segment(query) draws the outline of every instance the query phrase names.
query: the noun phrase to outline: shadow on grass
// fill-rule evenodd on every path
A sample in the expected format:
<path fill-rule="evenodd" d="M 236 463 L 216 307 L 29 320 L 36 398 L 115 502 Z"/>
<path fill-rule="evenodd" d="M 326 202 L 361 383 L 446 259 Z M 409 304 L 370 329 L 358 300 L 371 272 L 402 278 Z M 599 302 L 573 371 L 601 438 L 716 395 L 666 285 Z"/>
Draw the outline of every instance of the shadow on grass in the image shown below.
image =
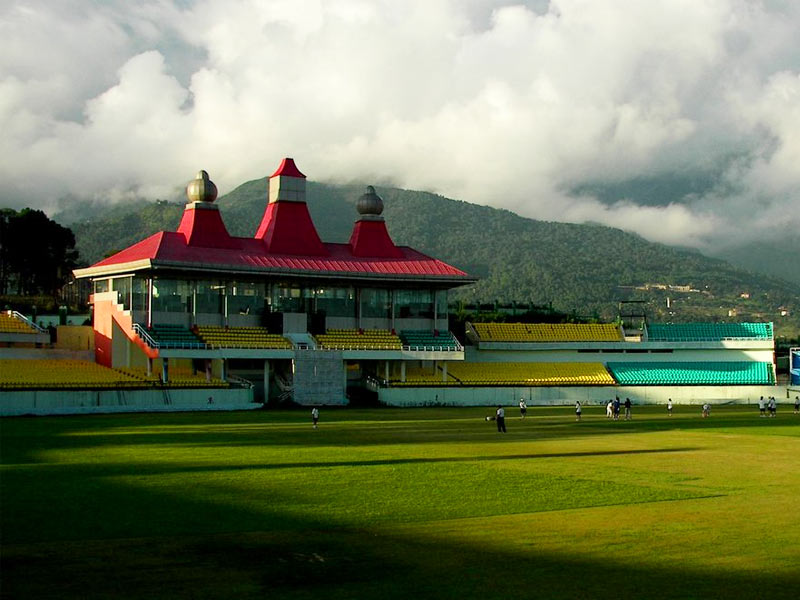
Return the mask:
<path fill-rule="evenodd" d="M 82 478 L 95 477 L 110 477 L 135 474 L 139 476 L 152 476 L 184 473 L 221 472 L 263 470 L 267 471 L 289 469 L 373 467 L 400 465 L 490 462 L 545 459 L 561 459 L 612 456 L 627 456 L 653 454 L 680 453 L 701 450 L 701 447 L 680 447 L 625 450 L 607 450 L 575 452 L 485 455 L 440 457 L 414 457 L 390 459 L 330 461 L 307 461 L 267 463 L 213 463 L 195 464 L 173 463 L 157 463 L 129 465 L 113 464 L 89 465 L 56 464 L 26 465 L 22 468 L 36 474 L 37 477 L 48 477 L 48 472 Z M 14 466 L 5 475 L 7 481 L 20 471 L 20 467 Z"/>
<path fill-rule="evenodd" d="M 486 544 L 400 533 L 403 528 L 388 523 L 354 530 L 326 517 L 324 511 L 312 518 L 282 512 L 273 506 L 304 500 L 290 497 L 291 479 L 281 497 L 273 488 L 265 491 L 258 510 L 216 493 L 213 500 L 194 493 L 191 499 L 178 496 L 179 487 L 130 484 L 131 478 L 185 471 L 310 468 L 563 458 L 688 452 L 694 447 L 585 452 L 531 453 L 317 462 L 301 461 L 259 465 L 83 464 L 16 465 L 3 473 L 3 494 L 15 501 L 4 505 L 4 536 L 1 548 L 3 598 L 188 598 L 375 599 L 442 598 L 481 599 L 529 597 L 618 599 L 753 598 L 796 598 L 800 575 L 709 570 L 706 565 L 651 560 L 644 531 L 640 555 L 616 555 L 613 532 L 609 533 L 608 552 L 591 558 L 574 556 L 567 548 L 555 555 L 538 550 L 536 531 L 522 531 L 512 545 L 488 534 Z M 71 432 L 118 427 L 158 426 L 166 421 L 160 415 L 133 419 L 30 421 L 34 425 L 4 435 L 4 463 L 23 458 L 33 461 L 47 450 L 133 444 L 222 445 L 240 435 L 233 431 L 186 435 L 152 434 L 70 436 Z M 363 432 L 355 425 L 327 435 L 307 430 L 272 433 L 285 439 L 284 444 L 303 447 L 330 444 L 335 440 L 362 442 Z M 407 442 L 464 441 L 451 422 L 432 421 L 422 432 L 406 432 Z M 463 527 L 489 528 L 504 521 L 502 517 L 462 520 Z M 264 444 L 263 431 L 248 431 L 234 445 Z M 559 424 L 558 435 L 583 435 L 580 425 Z M 237 417 L 222 420 L 250 428 L 255 422 Z M 499 436 L 480 432 L 475 441 L 493 443 Z M 537 440 L 549 425 L 536 424 Z M 245 488 L 239 495 L 258 494 L 259 489 Z M 643 567 L 641 558 L 660 565 Z M 365 437 L 378 444 L 377 432 Z M 173 423 L 198 424 L 185 418 Z M 211 427 L 218 421 L 203 419 Z M 709 542 L 710 556 L 716 548 Z"/>
<path fill-rule="evenodd" d="M 180 511 L 219 516 L 227 523 L 238 523 L 241 533 L 209 532 L 207 525 L 192 533 L 142 537 L 133 523 L 128 534 L 113 538 L 24 544 L 4 544 L 0 550 L 3 567 L 2 598 L 58 598 L 62 600 L 104 598 L 277 598 L 292 600 L 315 598 L 392 600 L 414 598 L 502 599 L 515 598 L 593 598 L 597 599 L 644 598 L 651 600 L 698 598 L 709 599 L 795 598 L 800 577 L 765 573 L 716 572 L 702 566 L 688 569 L 670 562 L 661 567 L 640 567 L 636 556 L 609 555 L 588 559 L 570 555 L 567 549 L 556 555 L 536 551 L 534 533 L 525 531 L 526 549 L 504 550 L 475 543 L 430 539 L 394 532 L 390 528 L 346 529 L 325 522 L 324 515 L 310 521 L 289 515 L 272 514 L 270 520 L 281 523 L 280 528 L 264 531 L 251 529 L 265 517 L 239 508 L 221 505 L 185 503 Z M 176 499 L 126 488 L 115 493 L 134 494 L 128 501 L 164 507 Z M 481 526 L 466 520 L 463 527 L 492 527 L 492 520 Z"/>

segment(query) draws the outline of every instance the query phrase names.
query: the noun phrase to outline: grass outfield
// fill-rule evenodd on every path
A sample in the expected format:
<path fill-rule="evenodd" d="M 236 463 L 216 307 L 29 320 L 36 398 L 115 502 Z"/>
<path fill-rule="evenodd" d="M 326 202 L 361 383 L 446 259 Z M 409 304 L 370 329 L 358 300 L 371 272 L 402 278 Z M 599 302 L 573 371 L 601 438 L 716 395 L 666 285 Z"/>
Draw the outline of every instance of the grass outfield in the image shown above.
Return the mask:
<path fill-rule="evenodd" d="M 714 408 L 710 419 L 701 419 L 699 407 L 679 407 L 670 419 L 661 407 L 636 408 L 633 421 L 608 422 L 601 407 L 585 407 L 583 421 L 576 424 L 571 408 L 530 408 L 524 421 L 509 407 L 505 436 L 483 419 L 492 409 L 322 409 L 320 428 L 313 431 L 307 411 L 129 415 L 0 419 L 0 524 L 2 528 L 0 595 L 4 598 L 452 598 L 797 598 L 800 591 L 800 417 L 783 408 L 776 419 L 760 418 L 752 407 Z"/>

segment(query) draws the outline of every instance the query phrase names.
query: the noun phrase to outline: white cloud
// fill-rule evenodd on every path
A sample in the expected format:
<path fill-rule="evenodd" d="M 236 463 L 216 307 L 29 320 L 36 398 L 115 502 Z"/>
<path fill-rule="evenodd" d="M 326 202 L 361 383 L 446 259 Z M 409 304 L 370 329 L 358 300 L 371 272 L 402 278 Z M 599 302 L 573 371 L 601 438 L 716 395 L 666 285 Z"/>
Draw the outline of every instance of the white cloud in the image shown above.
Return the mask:
<path fill-rule="evenodd" d="M 778 217 L 796 227 L 800 190 L 798 126 L 800 122 L 800 56 L 794 39 L 800 19 L 797 3 L 756 3 L 745 0 L 669 0 L 602 2 L 587 0 L 532 1 L 382 0 L 207 0 L 175 4 L 165 1 L 93 3 L 86 0 L 17 2 L 0 8 L 0 149 L 4 157 L 0 170 L 13 201 L 51 207 L 61 194 L 119 197 L 129 194 L 162 196 L 182 186 L 200 168 L 207 168 L 224 194 L 242 181 L 267 175 L 284 155 L 292 155 L 312 180 L 381 180 L 510 209 L 538 219 L 600 222 L 632 230 L 656 241 L 711 247 L 721 239 L 768 234 Z M 600 200 L 573 190 L 700 172 L 717 184 L 685 198 L 681 193 L 656 203 L 626 196 Z"/>

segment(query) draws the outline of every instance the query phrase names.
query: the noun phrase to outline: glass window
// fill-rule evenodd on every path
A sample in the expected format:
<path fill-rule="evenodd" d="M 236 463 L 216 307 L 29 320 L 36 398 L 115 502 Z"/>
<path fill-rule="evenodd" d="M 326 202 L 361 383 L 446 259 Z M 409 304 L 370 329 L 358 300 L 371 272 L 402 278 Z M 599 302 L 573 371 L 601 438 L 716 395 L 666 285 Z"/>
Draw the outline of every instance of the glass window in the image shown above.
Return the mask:
<path fill-rule="evenodd" d="M 164 312 L 171 312 L 184 313 L 192 311 L 192 287 L 190 282 L 183 280 L 159 279 L 154 279 L 153 284 L 153 311 Z"/>
<path fill-rule="evenodd" d="M 324 311 L 326 316 L 345 317 L 355 317 L 355 289 L 351 287 L 319 287 L 315 289 L 316 310 L 320 311 Z"/>
<path fill-rule="evenodd" d="M 201 280 L 196 282 L 195 291 L 196 313 L 218 314 L 222 314 L 223 310 L 223 298 L 225 291 L 225 286 L 218 281 Z"/>
<path fill-rule="evenodd" d="M 395 317 L 400 318 L 418 317 L 427 318 L 433 318 L 433 295 L 431 290 L 398 290 L 396 293 L 396 302 Z"/>
<path fill-rule="evenodd" d="M 228 314 L 259 315 L 264 313 L 265 299 L 265 284 L 261 283 L 239 282 L 231 282 L 228 286 Z"/>
<path fill-rule="evenodd" d="M 94 280 L 94 292 L 98 293 L 109 292 L 109 279 L 101 279 L 99 280 Z"/>
<path fill-rule="evenodd" d="M 148 279 L 141 277 L 134 277 L 132 282 L 133 286 L 132 294 L 133 298 L 133 310 L 143 312 L 147 311 L 147 299 Z"/>
<path fill-rule="evenodd" d="M 448 294 L 447 290 L 439 290 L 435 292 L 436 310 L 436 315 L 439 319 L 443 319 L 447 320 L 448 310 Z"/>
<path fill-rule="evenodd" d="M 293 286 L 289 284 L 278 284 L 273 287 L 272 296 L 272 310 L 276 312 L 305 312 L 304 297 L 302 288 L 298 286 Z"/>
<path fill-rule="evenodd" d="M 390 291 L 386 289 L 364 288 L 361 292 L 361 316 L 367 318 L 391 318 L 391 300 Z"/>
<path fill-rule="evenodd" d="M 130 304 L 131 284 L 132 278 L 128 277 L 112 279 L 113 291 L 117 291 L 117 303 L 123 306 L 123 309 L 130 310 Z"/>

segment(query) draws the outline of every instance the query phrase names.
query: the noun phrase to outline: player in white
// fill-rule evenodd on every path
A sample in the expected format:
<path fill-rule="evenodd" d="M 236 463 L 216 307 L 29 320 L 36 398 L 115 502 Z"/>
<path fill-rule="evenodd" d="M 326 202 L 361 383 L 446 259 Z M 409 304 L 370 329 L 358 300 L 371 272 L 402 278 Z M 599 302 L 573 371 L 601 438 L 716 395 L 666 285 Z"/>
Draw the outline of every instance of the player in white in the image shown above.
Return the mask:
<path fill-rule="evenodd" d="M 503 407 L 499 404 L 496 413 L 497 431 L 505 433 L 506 432 L 505 419 L 504 420 L 505 413 Z"/>

